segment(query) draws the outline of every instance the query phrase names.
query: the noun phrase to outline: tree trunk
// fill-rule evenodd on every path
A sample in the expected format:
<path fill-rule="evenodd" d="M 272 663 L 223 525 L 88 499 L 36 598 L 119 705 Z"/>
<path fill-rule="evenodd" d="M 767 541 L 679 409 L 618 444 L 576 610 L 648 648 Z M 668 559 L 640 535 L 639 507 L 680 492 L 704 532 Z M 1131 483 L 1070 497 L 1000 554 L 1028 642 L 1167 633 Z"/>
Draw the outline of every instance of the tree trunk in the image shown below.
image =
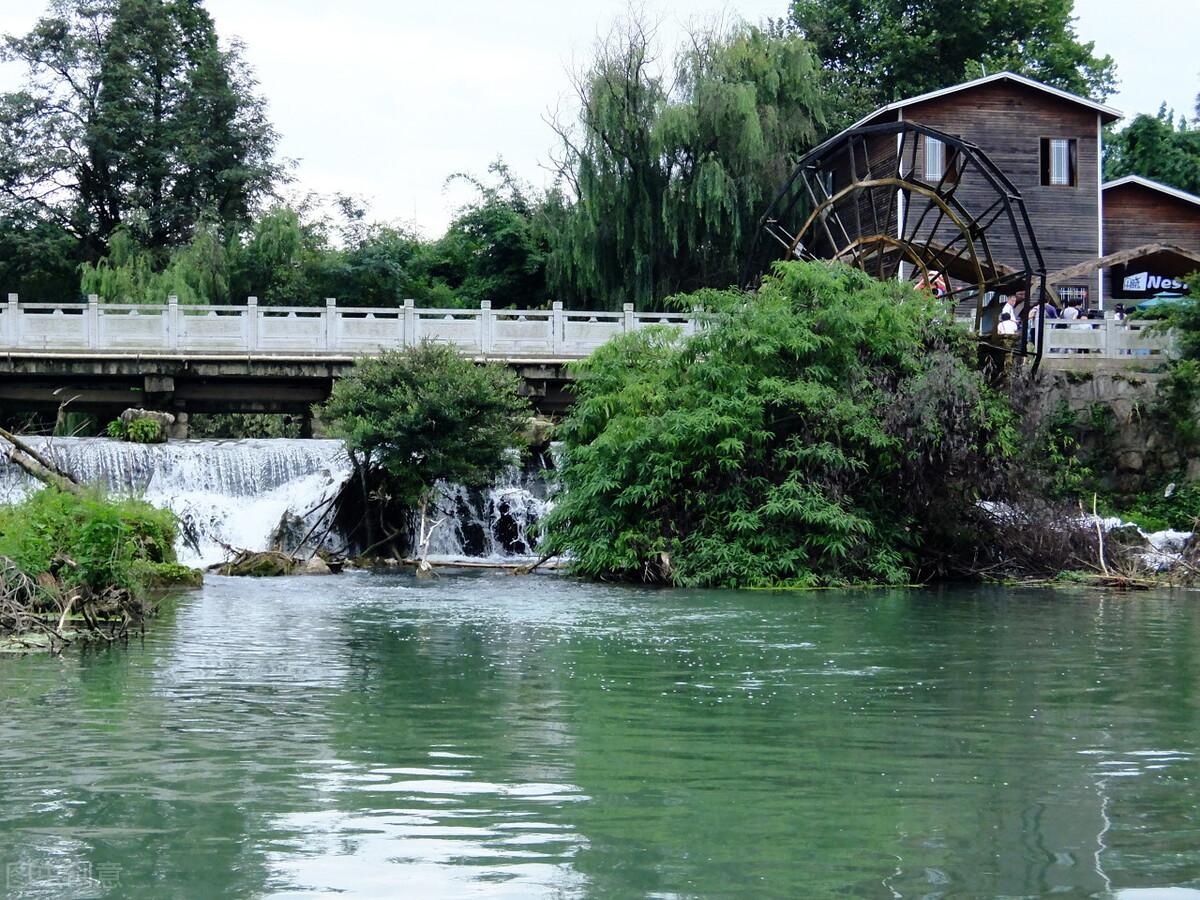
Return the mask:
<path fill-rule="evenodd" d="M 61 471 L 51 462 L 43 457 L 18 436 L 0 428 L 0 436 L 10 445 L 7 454 L 9 459 L 37 480 L 55 487 L 65 492 L 79 495 L 83 492 L 81 486 L 68 474 Z"/>
<path fill-rule="evenodd" d="M 428 548 L 433 533 L 445 520 L 444 516 L 427 528 L 429 493 L 422 497 L 419 507 L 420 516 L 416 571 L 417 577 L 430 577 L 435 573 L 428 559 Z"/>

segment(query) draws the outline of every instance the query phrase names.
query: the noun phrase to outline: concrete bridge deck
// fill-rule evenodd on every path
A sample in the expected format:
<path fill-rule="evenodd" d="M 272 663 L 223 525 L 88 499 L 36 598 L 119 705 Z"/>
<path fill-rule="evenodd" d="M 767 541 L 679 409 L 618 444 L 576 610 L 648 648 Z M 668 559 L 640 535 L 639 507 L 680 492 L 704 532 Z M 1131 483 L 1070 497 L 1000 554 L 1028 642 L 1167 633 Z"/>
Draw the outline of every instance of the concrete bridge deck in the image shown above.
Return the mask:
<path fill-rule="evenodd" d="M 22 304 L 13 294 L 0 308 L 0 410 L 75 408 L 114 414 L 129 406 L 142 405 L 182 412 L 281 412 L 307 414 L 312 404 L 325 400 L 332 385 L 359 357 L 414 344 L 425 338 L 451 343 L 473 359 L 503 361 L 521 375 L 523 388 L 541 410 L 554 413 L 569 404 L 567 364 L 583 358 L 612 337 L 661 323 L 692 333 L 696 327 L 695 316 L 675 313 L 637 313 L 628 303 L 620 312 L 568 311 L 556 302 L 551 309 L 417 309 L 412 301 L 391 309 L 342 308 L 330 299 L 323 307 L 262 307 L 253 298 L 244 306 L 183 306 L 173 299 L 158 305 L 102 304 L 94 297 L 84 304 Z M 1164 337 L 1147 332 L 1143 322 L 1120 322 L 1110 319 L 1047 323 L 1044 361 L 1053 368 L 1089 368 L 1098 365 L 1152 366 L 1162 361 L 1168 346 Z"/>

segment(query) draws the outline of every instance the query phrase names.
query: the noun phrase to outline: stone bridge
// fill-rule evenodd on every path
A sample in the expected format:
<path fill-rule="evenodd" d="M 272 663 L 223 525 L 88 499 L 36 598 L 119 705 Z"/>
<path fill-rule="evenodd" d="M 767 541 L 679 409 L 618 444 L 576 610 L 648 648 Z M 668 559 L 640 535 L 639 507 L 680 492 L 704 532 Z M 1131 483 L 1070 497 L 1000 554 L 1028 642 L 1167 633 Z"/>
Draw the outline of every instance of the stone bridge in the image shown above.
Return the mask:
<path fill-rule="evenodd" d="M 14 294 L 0 308 L 0 411 L 75 409 L 113 415 L 132 405 L 176 412 L 282 412 L 308 415 L 312 404 L 325 400 L 333 382 L 360 357 L 430 339 L 449 342 L 474 359 L 502 361 L 520 373 L 524 391 L 543 412 L 558 412 L 568 404 L 566 364 L 585 357 L 611 337 L 657 324 L 674 325 L 689 333 L 697 326 L 691 314 L 635 312 L 629 303 L 619 312 L 567 311 L 559 303 L 542 310 L 498 309 L 420 309 L 411 301 L 389 309 L 346 308 L 329 299 L 323 307 L 262 307 L 251 297 L 245 306 L 189 306 L 171 299 L 159 305 L 101 304 L 96 296 L 77 304 L 20 303 Z M 1047 328 L 1044 359 L 1053 368 L 1086 368 L 1101 364 L 1152 365 L 1162 359 L 1164 340 L 1145 332 L 1143 324 L 1109 319 L 1056 324 Z"/>
<path fill-rule="evenodd" d="M 418 309 L 412 301 L 391 309 L 346 308 L 329 299 L 323 307 L 266 307 L 251 298 L 245 306 L 189 306 L 172 299 L 160 305 L 101 304 L 96 296 L 81 304 L 22 303 L 12 294 L 0 309 L 0 408 L 14 410 L 71 408 L 113 414 L 133 404 L 185 412 L 287 412 L 307 415 L 312 404 L 326 400 L 332 383 L 360 357 L 430 339 L 449 342 L 474 359 L 500 361 L 514 368 L 522 378 L 523 389 L 541 411 L 556 412 L 570 402 L 564 389 L 567 363 L 583 358 L 614 335 L 658 324 L 676 325 L 689 333 L 694 327 L 692 315 L 635 312 L 629 303 L 620 312 L 567 311 L 558 303 L 544 310 L 493 310 L 487 302 L 477 309 Z"/>

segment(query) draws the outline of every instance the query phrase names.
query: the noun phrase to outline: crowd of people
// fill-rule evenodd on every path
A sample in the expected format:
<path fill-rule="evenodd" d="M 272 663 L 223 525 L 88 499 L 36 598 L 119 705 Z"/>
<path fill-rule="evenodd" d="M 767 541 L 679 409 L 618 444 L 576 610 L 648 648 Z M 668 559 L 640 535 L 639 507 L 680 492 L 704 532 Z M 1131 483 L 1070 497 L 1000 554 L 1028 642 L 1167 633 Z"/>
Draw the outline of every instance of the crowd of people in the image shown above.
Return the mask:
<path fill-rule="evenodd" d="M 1092 319 L 1103 319 L 1101 310 L 1089 310 L 1085 300 L 1069 296 L 1056 303 L 1044 295 L 1039 298 L 1028 298 L 1026 290 L 1020 289 L 1011 294 L 1000 294 L 997 300 L 999 313 L 993 321 L 996 335 L 1016 338 L 1021 333 L 1023 322 L 1026 341 L 1031 344 L 1037 344 L 1039 324 L 1045 321 L 1056 321 L 1054 327 L 1066 328 L 1068 322 Z M 937 297 L 946 297 L 949 293 L 945 276 L 938 271 L 931 269 L 921 275 L 915 284 L 920 289 L 928 291 Z M 1113 320 L 1123 323 L 1135 309 L 1118 302 L 1113 309 Z M 990 302 L 988 308 L 997 310 Z M 990 318 L 985 311 L 985 321 Z"/>

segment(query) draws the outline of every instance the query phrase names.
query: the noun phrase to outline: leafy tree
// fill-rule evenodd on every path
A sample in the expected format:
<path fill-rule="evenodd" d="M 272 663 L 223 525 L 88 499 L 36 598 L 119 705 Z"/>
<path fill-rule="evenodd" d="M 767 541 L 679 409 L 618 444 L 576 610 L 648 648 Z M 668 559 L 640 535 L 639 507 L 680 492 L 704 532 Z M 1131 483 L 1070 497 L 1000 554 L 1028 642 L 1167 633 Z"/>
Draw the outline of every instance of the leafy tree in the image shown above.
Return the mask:
<path fill-rule="evenodd" d="M 439 480 L 475 487 L 485 485 L 506 467 L 508 451 L 521 446 L 521 430 L 528 416 L 528 402 L 518 394 L 519 383 L 515 374 L 499 364 L 477 365 L 447 345 L 426 341 L 414 347 L 359 360 L 351 373 L 336 383 L 320 414 L 330 423 L 330 432 L 344 438 L 351 451 L 359 456 L 364 467 L 382 475 L 390 497 L 409 509 L 417 509 L 421 531 L 417 544 L 424 571 L 430 535 L 440 522 L 427 528 L 428 506 Z"/>
<path fill-rule="evenodd" d="M 782 263 L 757 294 L 708 290 L 681 300 L 709 310 L 709 326 L 683 341 L 671 330 L 649 329 L 611 341 L 578 367 L 577 403 L 556 433 L 565 447 L 560 477 L 565 488 L 546 522 L 548 552 L 570 552 L 581 574 L 693 585 L 806 585 L 864 582 L 902 583 L 954 565 L 943 561 L 976 537 L 978 500 L 1019 449 L 1012 410 L 968 364 L 969 344 L 936 300 L 899 283 L 882 283 L 847 267 L 810 263 Z"/>
<path fill-rule="evenodd" d="M 229 251 L 215 224 L 205 223 L 198 228 L 191 242 L 172 251 L 167 266 L 161 272 L 155 269 L 155 254 L 139 245 L 127 231 L 120 229 L 111 236 L 108 254 L 96 263 L 82 265 L 79 290 L 85 295 L 96 294 L 107 303 L 163 303 L 173 294 L 184 304 L 219 304 L 227 301 L 229 290 Z"/>
<path fill-rule="evenodd" d="M 529 187 L 520 183 L 499 158 L 487 169 L 496 181 L 490 184 L 467 174 L 452 175 L 450 181 L 459 180 L 471 184 L 478 193 L 477 199 L 459 211 L 434 249 L 448 262 L 453 260 L 459 267 L 457 293 L 471 306 L 487 300 L 497 307 L 538 307 L 548 302 L 546 270 L 550 241 L 538 200 Z"/>
<path fill-rule="evenodd" d="M 548 270 L 553 294 L 564 301 L 616 309 L 625 301 L 648 305 L 678 291 L 734 283 L 763 207 L 795 160 L 811 146 L 824 122 L 824 99 L 819 91 L 817 61 L 801 38 L 746 26 L 724 33 L 697 34 L 673 62 L 673 80 L 668 82 L 656 66 L 653 32 L 634 19 L 618 27 L 600 46 L 590 67 L 575 78 L 579 108 L 578 122 L 555 121 L 562 145 L 555 162 L 564 190 L 547 198 L 546 213 L 554 239 Z"/>
<path fill-rule="evenodd" d="M 969 4 L 956 0 L 928 0 L 919 4 L 905 0 L 793 0 L 789 23 L 812 44 L 828 75 L 827 88 L 838 104 L 838 114 L 830 124 L 839 129 L 875 108 L 902 98 L 946 87 L 988 72 L 1013 71 L 1081 95 L 1105 99 L 1115 88 L 1115 65 L 1110 56 L 1096 57 L 1093 43 L 1080 41 L 1074 27 L 1073 0 L 978 0 Z"/>
<path fill-rule="evenodd" d="M 27 220 L 10 217 L 0 217 L 0 298 L 9 293 L 17 293 L 26 300 L 49 302 L 75 302 L 79 293 L 79 247 L 76 238 L 57 224 L 39 219 Z"/>
<path fill-rule="evenodd" d="M 275 138 L 238 47 L 222 51 L 210 16 L 196 0 L 52 0 L 48 14 L 27 35 L 5 37 L 2 58 L 25 65 L 27 78 L 23 89 L 0 96 L 0 193 L 5 208 L 15 215 L 44 217 L 82 238 L 91 259 L 100 256 L 113 232 L 122 227 L 143 246 L 158 249 L 186 242 L 203 216 L 212 215 L 223 225 L 246 224 L 254 201 L 266 191 L 278 173 L 271 161 Z"/>
<path fill-rule="evenodd" d="M 1163 103 L 1156 116 L 1141 114 L 1119 131 L 1111 131 L 1106 137 L 1104 147 L 1104 171 L 1106 179 L 1114 179 L 1133 174 L 1155 180 L 1187 192 L 1200 194 L 1200 127 L 1190 127 L 1181 116 L 1177 122 Z"/>

